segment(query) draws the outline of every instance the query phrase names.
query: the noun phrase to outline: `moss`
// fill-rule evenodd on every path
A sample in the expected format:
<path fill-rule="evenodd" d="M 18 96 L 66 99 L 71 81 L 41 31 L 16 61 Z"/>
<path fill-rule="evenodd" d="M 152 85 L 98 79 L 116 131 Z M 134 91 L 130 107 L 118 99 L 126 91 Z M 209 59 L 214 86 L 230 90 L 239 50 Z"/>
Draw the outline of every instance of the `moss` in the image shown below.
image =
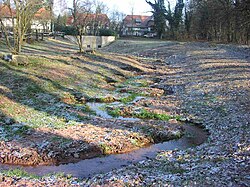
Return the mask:
<path fill-rule="evenodd" d="M 139 96 L 139 95 L 135 93 L 131 93 L 128 97 L 124 97 L 120 99 L 121 102 L 125 104 L 131 102 L 138 96 Z"/>
<path fill-rule="evenodd" d="M 131 144 L 137 147 L 141 147 L 141 143 L 136 139 L 131 138 L 130 140 Z"/>
<path fill-rule="evenodd" d="M 167 121 L 171 119 L 175 119 L 178 117 L 176 116 L 172 116 L 164 114 L 160 114 L 151 112 L 144 109 L 143 109 L 139 112 L 141 113 L 134 113 L 133 116 L 138 118 L 145 119 L 151 119 L 160 120 Z"/>
<path fill-rule="evenodd" d="M 9 139 L 11 139 L 17 135 L 20 136 L 25 136 L 29 130 L 30 131 L 32 128 L 33 127 L 25 126 L 16 126 L 8 125 L 4 125 L 3 128 L 6 134 L 6 138 Z"/>
<path fill-rule="evenodd" d="M 100 143 L 99 145 L 101 148 L 103 152 L 103 154 L 109 154 L 112 150 L 112 148 L 108 145 L 105 143 Z"/>
<path fill-rule="evenodd" d="M 22 177 L 33 179 L 38 179 L 42 178 L 38 176 L 33 174 L 28 173 L 25 171 L 21 169 L 9 169 L 11 170 L 6 170 L 2 171 L 2 175 L 3 174 L 9 177 L 13 177 L 24 178 Z"/>
<path fill-rule="evenodd" d="M 119 117 L 121 114 L 121 110 L 118 108 L 114 108 L 116 109 L 108 110 L 108 114 L 112 116 L 113 117 Z"/>

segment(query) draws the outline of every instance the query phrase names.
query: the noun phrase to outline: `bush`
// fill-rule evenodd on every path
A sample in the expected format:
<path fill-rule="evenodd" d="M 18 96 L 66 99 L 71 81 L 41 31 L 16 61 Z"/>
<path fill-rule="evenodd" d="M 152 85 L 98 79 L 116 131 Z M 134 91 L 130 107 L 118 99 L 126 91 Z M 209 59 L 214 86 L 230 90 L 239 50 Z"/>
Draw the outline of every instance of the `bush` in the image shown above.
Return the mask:
<path fill-rule="evenodd" d="M 77 29 L 72 26 L 55 26 L 55 31 L 58 31 L 66 33 L 64 34 L 67 35 L 77 35 L 78 33 Z"/>
<path fill-rule="evenodd" d="M 99 33 L 100 31 L 100 36 L 116 36 L 117 34 L 114 30 L 110 29 L 100 29 Z"/>

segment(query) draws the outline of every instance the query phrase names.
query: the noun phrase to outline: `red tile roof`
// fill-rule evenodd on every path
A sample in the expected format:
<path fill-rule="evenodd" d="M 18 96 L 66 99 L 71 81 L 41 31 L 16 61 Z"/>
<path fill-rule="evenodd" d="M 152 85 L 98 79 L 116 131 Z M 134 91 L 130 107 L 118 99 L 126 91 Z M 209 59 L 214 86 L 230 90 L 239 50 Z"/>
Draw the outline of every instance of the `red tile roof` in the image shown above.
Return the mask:
<path fill-rule="evenodd" d="M 15 17 L 16 11 L 13 9 L 10 10 L 8 6 L 4 5 L 1 5 L 0 3 L 0 17 L 10 18 L 13 13 L 13 17 L 14 15 Z M 40 18 L 46 14 L 50 15 L 49 14 L 49 12 L 44 8 L 40 8 L 35 15 L 35 18 Z"/>
<path fill-rule="evenodd" d="M 50 19 L 50 12 L 43 7 L 44 8 L 40 8 L 34 16 L 35 19 L 45 19 L 43 18 L 47 19 Z"/>
<path fill-rule="evenodd" d="M 148 26 L 148 22 L 151 21 L 152 21 L 152 16 L 135 15 L 128 15 L 124 18 L 123 22 L 125 26 L 130 27 L 146 27 Z"/>
<path fill-rule="evenodd" d="M 105 14 L 78 14 L 77 16 L 78 18 L 76 22 L 81 23 L 79 22 L 90 23 L 94 21 L 101 22 L 103 24 L 108 24 L 110 20 L 109 19 L 107 15 Z M 67 25 L 72 25 L 74 20 L 73 16 L 69 16 L 67 19 Z"/>
<path fill-rule="evenodd" d="M 12 15 L 12 13 L 14 17 L 15 15 L 15 10 L 11 9 L 11 11 L 8 6 L 4 5 L 1 5 L 0 3 L 0 17 L 10 18 Z"/>

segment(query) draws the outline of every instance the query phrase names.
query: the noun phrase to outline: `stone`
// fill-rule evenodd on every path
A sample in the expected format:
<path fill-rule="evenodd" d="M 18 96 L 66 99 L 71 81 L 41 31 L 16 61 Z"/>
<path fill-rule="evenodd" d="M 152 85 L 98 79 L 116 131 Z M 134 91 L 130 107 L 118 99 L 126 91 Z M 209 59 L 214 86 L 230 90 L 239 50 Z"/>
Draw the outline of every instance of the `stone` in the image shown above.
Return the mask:
<path fill-rule="evenodd" d="M 4 53 L 0 53 L 0 59 L 4 59 L 5 54 Z"/>
<path fill-rule="evenodd" d="M 12 55 L 11 62 L 10 60 L 11 65 L 18 66 L 25 66 L 29 65 L 29 60 L 27 56 L 23 55 Z"/>
<path fill-rule="evenodd" d="M 12 55 L 10 55 L 6 54 L 8 55 L 4 54 L 2 56 L 3 60 L 8 61 L 8 62 L 12 61 Z"/>
<path fill-rule="evenodd" d="M 74 158 L 79 158 L 81 156 L 77 153 L 74 153 L 73 157 L 74 155 Z"/>

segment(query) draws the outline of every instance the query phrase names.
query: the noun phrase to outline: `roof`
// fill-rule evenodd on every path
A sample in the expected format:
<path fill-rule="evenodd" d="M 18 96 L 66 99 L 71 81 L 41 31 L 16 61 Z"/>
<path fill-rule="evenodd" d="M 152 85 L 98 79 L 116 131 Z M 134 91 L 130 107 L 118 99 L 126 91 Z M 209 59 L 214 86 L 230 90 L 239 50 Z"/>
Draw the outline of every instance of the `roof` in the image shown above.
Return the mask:
<path fill-rule="evenodd" d="M 13 9 L 10 10 L 8 6 L 4 5 L 1 5 L 0 3 L 0 17 L 8 18 L 12 17 L 12 13 L 14 17 L 16 13 L 17 12 Z M 50 14 L 49 11 L 48 11 L 44 8 L 40 8 L 37 12 L 34 17 L 39 19 L 40 18 L 49 17 Z"/>
<path fill-rule="evenodd" d="M 77 17 L 80 18 L 76 21 L 78 22 L 82 22 L 89 23 L 94 21 L 101 22 L 103 24 L 108 24 L 110 20 L 109 19 L 107 15 L 105 14 L 78 14 Z M 73 16 L 69 16 L 67 19 L 67 25 L 72 25 L 74 20 Z"/>
<path fill-rule="evenodd" d="M 136 15 L 128 15 L 124 18 L 123 22 L 126 27 L 148 27 L 149 25 L 150 20 L 152 24 L 153 19 L 153 16 Z"/>
<path fill-rule="evenodd" d="M 13 16 L 11 15 L 15 16 L 15 10 L 11 9 L 9 9 L 9 7 L 5 5 L 0 4 L 0 17 L 9 18 Z"/>
<path fill-rule="evenodd" d="M 40 8 L 36 13 L 34 16 L 35 19 L 50 19 L 50 12 L 43 7 L 44 8 Z"/>

